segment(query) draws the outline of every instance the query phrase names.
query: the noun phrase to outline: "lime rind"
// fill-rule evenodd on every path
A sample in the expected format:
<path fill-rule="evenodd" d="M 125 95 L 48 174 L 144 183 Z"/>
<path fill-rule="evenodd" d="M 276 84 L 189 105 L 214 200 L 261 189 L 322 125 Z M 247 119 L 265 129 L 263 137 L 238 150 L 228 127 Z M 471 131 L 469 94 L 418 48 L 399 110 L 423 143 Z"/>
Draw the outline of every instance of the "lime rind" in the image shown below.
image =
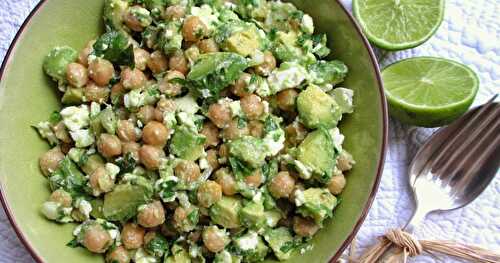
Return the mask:
<path fill-rule="evenodd" d="M 444 0 L 439 0 L 439 10 L 437 23 L 428 31 L 428 33 L 418 39 L 413 41 L 409 41 L 401 43 L 396 43 L 387 41 L 383 38 L 378 36 L 370 30 L 368 25 L 365 21 L 361 16 L 359 6 L 360 6 L 359 2 L 367 0 L 353 0 L 353 13 L 364 32 L 367 38 L 374 44 L 379 47 L 389 51 L 396 51 L 408 49 L 416 47 L 424 43 L 430 39 L 435 33 L 439 28 L 444 18 L 445 2 Z M 398 1 L 394 0 L 392 1 Z"/>

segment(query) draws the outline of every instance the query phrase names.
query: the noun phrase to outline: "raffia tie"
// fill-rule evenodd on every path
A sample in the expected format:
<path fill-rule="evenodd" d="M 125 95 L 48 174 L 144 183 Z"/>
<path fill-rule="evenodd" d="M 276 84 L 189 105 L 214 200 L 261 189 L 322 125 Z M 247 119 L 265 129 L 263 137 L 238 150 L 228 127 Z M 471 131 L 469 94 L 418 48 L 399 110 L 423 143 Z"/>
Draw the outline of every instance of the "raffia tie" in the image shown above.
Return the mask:
<path fill-rule="evenodd" d="M 415 257 L 425 252 L 433 255 L 436 253 L 444 254 L 473 262 L 496 263 L 500 262 L 500 252 L 487 250 L 476 246 L 462 244 L 451 241 L 439 240 L 419 240 L 412 235 L 400 229 L 393 229 L 380 238 L 378 243 L 370 248 L 357 260 L 350 260 L 350 262 L 369 263 L 374 263 L 379 261 L 384 256 L 386 262 L 406 262 L 408 257 Z M 399 249 L 391 249 L 392 255 L 383 256 L 387 250 L 393 246 Z"/>

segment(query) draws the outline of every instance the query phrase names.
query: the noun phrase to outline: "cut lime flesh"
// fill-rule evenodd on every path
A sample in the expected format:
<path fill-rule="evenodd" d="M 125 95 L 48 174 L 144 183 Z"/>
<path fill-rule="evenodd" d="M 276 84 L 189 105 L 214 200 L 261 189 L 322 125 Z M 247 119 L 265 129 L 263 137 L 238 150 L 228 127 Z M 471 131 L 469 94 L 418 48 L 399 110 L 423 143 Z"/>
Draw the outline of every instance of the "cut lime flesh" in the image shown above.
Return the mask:
<path fill-rule="evenodd" d="M 387 50 L 401 50 L 415 47 L 427 41 L 435 32 L 439 27 L 443 19 L 445 2 L 444 0 L 354 0 L 353 5 L 353 12 L 369 40 L 378 46 Z"/>
<path fill-rule="evenodd" d="M 382 77 L 391 115 L 403 122 L 414 125 L 428 127 L 435 127 L 444 125 L 449 123 L 465 113 L 472 103 L 476 95 L 479 85 L 479 81 L 476 75 L 470 68 L 457 62 L 446 59 L 430 57 L 420 57 L 402 60 L 389 66 L 382 71 Z"/>

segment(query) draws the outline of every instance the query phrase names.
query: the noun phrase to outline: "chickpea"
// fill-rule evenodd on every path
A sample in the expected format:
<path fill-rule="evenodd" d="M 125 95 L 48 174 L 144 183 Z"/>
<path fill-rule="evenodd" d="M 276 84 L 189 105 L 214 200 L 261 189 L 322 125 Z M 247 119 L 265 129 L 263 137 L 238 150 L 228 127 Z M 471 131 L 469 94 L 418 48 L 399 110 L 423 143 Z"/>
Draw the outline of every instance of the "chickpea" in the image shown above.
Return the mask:
<path fill-rule="evenodd" d="M 97 86 L 96 83 L 92 82 L 88 82 L 84 89 L 84 94 L 86 101 L 90 101 L 99 103 L 103 103 L 106 102 L 109 96 L 110 92 L 109 88 L 105 87 Z"/>
<path fill-rule="evenodd" d="M 145 70 L 147 65 L 150 60 L 150 56 L 149 52 L 141 48 L 135 48 L 133 52 L 134 53 L 134 57 L 135 67 L 142 71 L 144 71 Z"/>
<path fill-rule="evenodd" d="M 141 32 L 144 30 L 144 26 L 143 25 L 137 16 L 135 16 L 132 12 L 128 12 L 124 14 L 123 19 L 124 22 L 126 26 L 132 30 L 132 31 Z"/>
<path fill-rule="evenodd" d="M 219 136 L 219 130 L 212 122 L 208 121 L 206 122 L 205 122 L 202 129 L 200 133 L 206 137 L 205 144 L 204 143 L 205 148 L 218 145 L 220 141 Z"/>
<path fill-rule="evenodd" d="M 185 11 L 186 11 L 184 7 L 179 5 L 172 5 L 167 8 L 164 15 L 165 18 L 171 20 L 177 20 L 183 18 L 185 15 Z"/>
<path fill-rule="evenodd" d="M 147 65 L 151 71 L 155 74 L 158 74 L 163 72 L 167 70 L 168 68 L 168 60 L 166 56 L 160 51 L 154 51 L 150 56 L 148 62 L 147 60 Z"/>
<path fill-rule="evenodd" d="M 121 143 L 118 137 L 114 135 L 104 133 L 100 135 L 97 145 L 98 150 L 104 157 L 109 158 L 121 155 L 122 151 L 121 147 Z"/>
<path fill-rule="evenodd" d="M 211 149 L 207 151 L 207 155 L 206 158 L 211 168 L 214 170 L 218 169 L 220 165 L 218 159 L 217 155 L 217 151 L 213 149 Z"/>
<path fill-rule="evenodd" d="M 60 147 L 54 147 L 42 155 L 39 159 L 39 165 L 42 172 L 45 176 L 48 176 L 58 168 L 59 164 L 64 158 L 65 157 L 63 152 L 61 151 Z"/>
<path fill-rule="evenodd" d="M 112 63 L 105 59 L 100 58 L 96 58 L 89 63 L 88 72 L 90 78 L 99 86 L 104 86 L 108 85 L 114 74 L 114 68 L 112 64 Z"/>
<path fill-rule="evenodd" d="M 249 134 L 249 129 L 248 125 L 241 127 L 240 126 L 237 119 L 235 119 L 230 121 L 228 125 L 223 130 L 223 137 L 228 140 L 233 140 L 244 136 Z"/>
<path fill-rule="evenodd" d="M 296 122 L 289 125 L 285 128 L 285 131 L 287 142 L 291 144 L 292 145 L 297 145 L 304 140 L 307 134 L 307 130 L 306 129 L 302 124 Z"/>
<path fill-rule="evenodd" d="M 217 170 L 215 174 L 215 180 L 221 187 L 222 191 L 224 195 L 231 196 L 236 194 L 236 181 L 233 175 L 229 172 L 227 168 L 222 168 L 218 170 Z"/>
<path fill-rule="evenodd" d="M 161 202 L 159 201 L 155 201 L 146 205 L 144 208 L 140 210 L 137 216 L 138 223 L 142 226 L 145 227 L 149 228 L 158 226 L 164 223 L 165 221 L 165 211 Z"/>
<path fill-rule="evenodd" d="M 244 180 L 246 184 L 252 187 L 258 188 L 263 182 L 263 177 L 260 169 L 256 169 L 252 174 L 253 175 L 246 176 Z"/>
<path fill-rule="evenodd" d="M 219 148 L 218 155 L 219 153 L 220 158 L 227 159 L 229 156 L 229 146 L 228 148 L 227 144 L 222 144 Z"/>
<path fill-rule="evenodd" d="M 144 127 L 143 132 L 143 141 L 148 144 L 152 145 L 161 146 L 165 145 L 167 141 L 169 133 L 169 130 L 162 123 L 155 121 L 151 121 Z"/>
<path fill-rule="evenodd" d="M 166 95 L 170 97 L 173 97 L 181 94 L 182 92 L 182 85 L 179 83 L 177 83 L 173 80 L 178 79 L 185 79 L 185 76 L 181 72 L 173 70 L 169 71 L 168 71 L 164 78 L 161 81 L 159 85 L 159 89 L 161 93 Z"/>
<path fill-rule="evenodd" d="M 54 202 L 59 203 L 64 207 L 71 207 L 72 205 L 72 199 L 71 195 L 67 192 L 61 189 L 60 189 L 53 191 L 49 198 L 49 200 Z"/>
<path fill-rule="evenodd" d="M 194 209 L 193 210 L 193 206 L 186 208 L 180 206 L 175 209 L 173 219 L 173 223 L 176 229 L 183 232 L 189 232 L 193 230 L 196 226 L 196 222 L 191 222 L 188 217 L 190 213 L 192 213 Z"/>
<path fill-rule="evenodd" d="M 319 226 L 310 218 L 305 218 L 297 216 L 295 216 L 293 220 L 293 229 L 296 234 L 303 237 L 308 237 L 312 236 L 319 230 Z"/>
<path fill-rule="evenodd" d="M 138 114 L 137 112 L 137 117 L 143 124 L 147 124 L 152 121 L 154 120 L 154 113 L 155 109 L 153 106 L 149 105 L 145 105 L 140 108 Z"/>
<path fill-rule="evenodd" d="M 253 94 L 246 96 L 241 99 L 241 107 L 246 116 L 251 120 L 254 120 L 259 118 L 264 112 L 264 105 L 261 98 L 256 95 Z"/>
<path fill-rule="evenodd" d="M 264 54 L 264 62 L 261 64 L 254 67 L 256 73 L 262 76 L 268 76 L 271 72 L 273 70 L 276 68 L 276 60 L 271 51 L 265 51 Z"/>
<path fill-rule="evenodd" d="M 222 251 L 224 248 L 229 242 L 227 235 L 224 230 L 220 229 L 216 226 L 210 226 L 205 228 L 202 234 L 202 239 L 205 246 L 210 252 L 216 253 Z"/>
<path fill-rule="evenodd" d="M 122 242 L 126 249 L 137 249 L 141 247 L 144 243 L 144 241 L 145 229 L 138 225 L 133 223 L 128 223 L 123 226 L 123 228 L 121 232 L 121 238 Z"/>
<path fill-rule="evenodd" d="M 182 28 L 182 32 L 184 39 L 185 40 L 191 42 L 195 42 L 202 38 L 206 35 L 208 30 L 207 27 L 199 17 L 195 16 L 190 16 L 184 20 L 184 23 Z"/>
<path fill-rule="evenodd" d="M 102 193 L 110 192 L 114 187 L 114 178 L 111 177 L 108 173 L 104 167 L 98 167 L 98 168 L 94 170 L 91 174 L 89 178 L 89 183 L 91 187 L 93 190 L 94 196 L 98 196 Z"/>
<path fill-rule="evenodd" d="M 140 144 L 136 142 L 123 142 L 122 145 L 122 151 L 124 155 L 130 153 L 134 159 L 139 160 L 139 156 Z"/>
<path fill-rule="evenodd" d="M 299 93 L 294 89 L 287 89 L 282 91 L 277 94 L 277 104 L 280 109 L 284 111 L 288 111 L 291 112 L 295 111 L 295 107 L 296 99 L 297 98 Z"/>
<path fill-rule="evenodd" d="M 60 122 L 52 127 L 52 131 L 53 131 L 57 139 L 58 139 L 65 143 L 69 143 L 68 144 L 72 142 L 72 140 L 69 133 L 66 128 L 66 127 L 62 121 L 60 121 Z"/>
<path fill-rule="evenodd" d="M 96 253 L 104 253 L 109 245 L 110 245 L 112 240 L 110 234 L 99 224 L 95 224 L 88 227 L 85 232 L 82 244 L 84 246 L 90 251 Z"/>
<path fill-rule="evenodd" d="M 123 104 L 123 95 L 127 92 L 121 83 L 116 83 L 118 84 L 113 85 L 111 89 L 110 98 L 111 96 L 111 102 L 114 104 Z"/>
<path fill-rule="evenodd" d="M 146 83 L 146 77 L 143 72 L 136 68 L 132 69 L 128 68 L 125 68 L 121 73 L 121 83 L 125 89 L 138 89 L 143 87 Z"/>
<path fill-rule="evenodd" d="M 83 65 L 86 66 L 88 66 L 88 57 L 93 51 L 93 46 L 96 41 L 94 40 L 92 40 L 88 42 L 84 49 L 81 50 L 78 57 L 78 62 Z"/>
<path fill-rule="evenodd" d="M 341 170 L 342 171 L 348 171 L 352 169 L 353 164 L 355 164 L 355 162 L 351 154 L 344 150 L 340 153 L 340 154 L 337 160 L 337 168 Z"/>
<path fill-rule="evenodd" d="M 185 182 L 190 183 L 195 182 L 200 176 L 201 175 L 199 166 L 194 162 L 192 161 L 182 160 L 174 169 L 174 174 L 181 180 Z"/>
<path fill-rule="evenodd" d="M 339 175 L 333 176 L 328 184 L 328 188 L 329 190 L 332 194 L 336 195 L 340 194 L 343 190 L 346 184 L 346 180 L 344 176 L 341 174 Z"/>
<path fill-rule="evenodd" d="M 261 121 L 255 120 L 251 120 L 248 124 L 250 135 L 254 137 L 261 138 L 263 135 L 264 129 L 264 125 Z"/>
<path fill-rule="evenodd" d="M 147 169 L 151 170 L 158 169 L 160 163 L 160 159 L 165 155 L 162 149 L 149 145 L 143 145 L 139 150 L 139 158 L 141 162 Z"/>
<path fill-rule="evenodd" d="M 106 262 L 111 263 L 129 263 L 131 260 L 130 256 L 127 250 L 122 246 L 119 246 L 108 252 L 106 258 Z"/>
<path fill-rule="evenodd" d="M 207 117 L 219 128 L 223 128 L 228 125 L 228 124 L 231 120 L 231 111 L 228 105 L 219 103 L 215 103 L 210 105 L 208 110 Z"/>
<path fill-rule="evenodd" d="M 79 88 L 84 86 L 87 83 L 88 79 L 87 69 L 82 64 L 76 63 L 69 63 L 67 67 L 66 76 L 67 79 L 70 84 L 74 86 Z"/>
<path fill-rule="evenodd" d="M 244 72 L 245 73 L 242 73 L 240 77 L 235 83 L 235 84 L 230 87 L 232 93 L 237 96 L 239 97 L 243 97 L 247 96 L 251 94 L 252 93 L 247 90 L 252 75 L 248 73 Z"/>
<path fill-rule="evenodd" d="M 207 53 L 218 52 L 219 50 L 219 48 L 217 44 L 212 37 L 208 39 L 204 39 L 199 41 L 198 43 L 198 47 L 201 51 L 203 53 Z"/>
<path fill-rule="evenodd" d="M 135 142 L 137 139 L 134 122 L 133 124 L 130 120 L 119 120 L 117 124 L 117 129 L 116 131 L 117 135 L 122 141 L 127 142 Z"/>
<path fill-rule="evenodd" d="M 288 198 L 294 189 L 295 183 L 295 179 L 291 176 L 290 176 L 289 172 L 283 172 L 283 171 L 278 173 L 271 181 L 268 187 L 269 190 L 272 196 L 276 198 Z"/>
<path fill-rule="evenodd" d="M 179 72 L 185 75 L 187 74 L 189 69 L 188 66 L 188 62 L 182 51 L 177 51 L 170 57 L 169 62 L 169 66 L 170 70 L 174 70 Z"/>
<path fill-rule="evenodd" d="M 155 120 L 159 122 L 163 122 L 164 120 L 164 116 L 163 116 L 165 112 L 175 112 L 176 108 L 176 106 L 175 101 L 174 101 L 170 99 L 162 98 L 161 97 L 157 104 L 155 109 L 154 116 Z"/>
<path fill-rule="evenodd" d="M 197 194 L 197 198 L 199 205 L 203 207 L 208 208 L 218 201 L 222 198 L 222 191 L 221 186 L 217 183 L 213 181 L 208 180 L 208 181 L 203 182 L 198 189 Z"/>

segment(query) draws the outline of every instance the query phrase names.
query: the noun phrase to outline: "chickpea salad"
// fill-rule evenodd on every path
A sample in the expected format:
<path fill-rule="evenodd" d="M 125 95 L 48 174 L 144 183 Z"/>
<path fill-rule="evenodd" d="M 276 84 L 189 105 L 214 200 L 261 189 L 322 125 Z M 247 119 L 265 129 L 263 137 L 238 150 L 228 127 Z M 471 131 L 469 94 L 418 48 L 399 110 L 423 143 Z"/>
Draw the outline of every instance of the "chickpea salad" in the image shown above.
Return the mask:
<path fill-rule="evenodd" d="M 353 90 L 336 86 L 347 76 L 348 68 L 341 61 L 326 59 L 330 52 L 325 34 L 315 33 L 313 19 L 288 2 L 259 0 L 104 0 L 105 33 L 90 42 L 80 52 L 68 46 L 54 47 L 43 60 L 43 71 L 56 82 L 61 95 L 62 109 L 51 114 L 47 120 L 34 125 L 40 136 L 53 147 L 39 158 L 39 164 L 52 193 L 40 210 L 47 219 L 60 223 L 78 223 L 67 246 L 85 248 L 91 252 L 102 254 L 106 261 L 115 263 L 196 262 L 258 262 L 270 258 L 285 260 L 312 247 L 308 242 L 331 216 L 346 182 L 344 175 L 355 163 L 351 155 L 342 147 L 344 137 L 337 127 L 343 115 L 353 112 Z"/>

